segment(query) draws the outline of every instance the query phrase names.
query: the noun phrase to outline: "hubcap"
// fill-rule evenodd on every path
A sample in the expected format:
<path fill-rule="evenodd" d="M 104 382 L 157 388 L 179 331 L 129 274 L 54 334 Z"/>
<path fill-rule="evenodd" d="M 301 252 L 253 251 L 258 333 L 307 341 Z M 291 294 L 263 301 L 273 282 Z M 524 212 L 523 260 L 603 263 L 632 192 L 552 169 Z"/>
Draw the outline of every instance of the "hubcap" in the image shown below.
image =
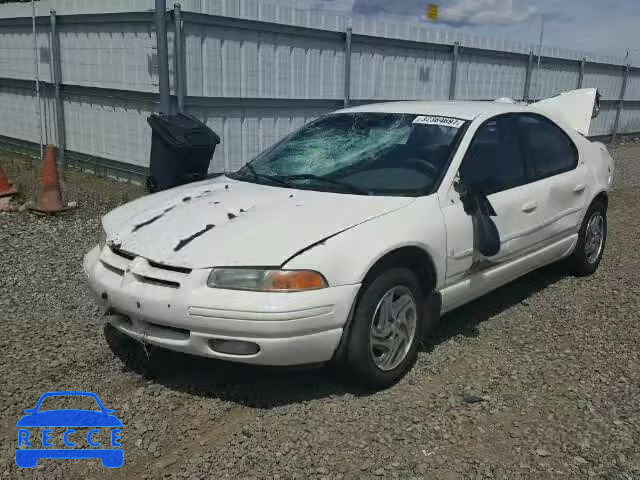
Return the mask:
<path fill-rule="evenodd" d="M 404 360 L 412 345 L 415 336 L 417 311 L 416 301 L 412 293 L 406 286 L 396 286 L 387 291 L 382 297 L 375 310 L 370 329 L 370 352 L 375 365 L 381 370 L 386 371 L 393 370 Z"/>
<path fill-rule="evenodd" d="M 600 212 L 596 212 L 590 219 L 587 225 L 585 239 L 585 257 L 588 263 L 592 264 L 596 262 L 599 257 L 602 250 L 604 239 L 604 218 Z"/>

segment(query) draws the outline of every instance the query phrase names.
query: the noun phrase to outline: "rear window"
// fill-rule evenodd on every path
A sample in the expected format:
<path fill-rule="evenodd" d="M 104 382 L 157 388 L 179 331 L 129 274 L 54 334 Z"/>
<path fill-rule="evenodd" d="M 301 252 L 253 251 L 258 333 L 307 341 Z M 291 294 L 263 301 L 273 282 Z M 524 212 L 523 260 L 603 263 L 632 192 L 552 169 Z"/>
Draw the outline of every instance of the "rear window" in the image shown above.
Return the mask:
<path fill-rule="evenodd" d="M 574 169 L 578 163 L 577 149 L 569 137 L 561 129 L 548 119 L 537 115 L 519 115 L 517 120 L 521 136 L 525 144 L 525 150 L 534 170 L 537 179 L 544 178 Z"/>

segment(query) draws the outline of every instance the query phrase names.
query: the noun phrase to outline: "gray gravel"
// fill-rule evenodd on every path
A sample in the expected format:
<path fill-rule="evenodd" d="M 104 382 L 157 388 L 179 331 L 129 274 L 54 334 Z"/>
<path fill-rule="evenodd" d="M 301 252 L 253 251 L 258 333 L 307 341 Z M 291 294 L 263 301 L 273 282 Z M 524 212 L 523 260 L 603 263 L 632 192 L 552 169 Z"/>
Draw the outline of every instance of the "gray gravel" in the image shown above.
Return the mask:
<path fill-rule="evenodd" d="M 78 389 L 95 391 L 123 422 L 124 467 L 106 472 L 113 478 L 412 478 L 437 479 L 472 478 L 573 478 L 640 479 L 640 294 L 640 143 L 626 142 L 612 150 L 617 162 L 617 186 L 610 203 L 609 236 L 605 258 L 597 274 L 587 279 L 568 278 L 557 266 L 542 269 L 446 317 L 436 336 L 426 339 L 414 370 L 394 388 L 373 395 L 357 392 L 326 370 L 296 372 L 239 366 L 154 349 L 147 355 L 130 340 L 103 326 L 85 285 L 81 265 L 82 255 L 96 242 L 100 216 L 118 204 L 142 193 L 139 188 L 79 173 L 65 172 L 66 199 L 80 204 L 74 213 L 55 218 L 37 218 L 25 212 L 0 213 L 0 353 L 0 478 L 96 478 L 106 474 L 98 461 L 42 461 L 33 471 L 18 470 L 13 463 L 17 418 L 47 390 Z M 3 154 L 0 163 L 29 199 L 35 177 L 27 159 Z"/>

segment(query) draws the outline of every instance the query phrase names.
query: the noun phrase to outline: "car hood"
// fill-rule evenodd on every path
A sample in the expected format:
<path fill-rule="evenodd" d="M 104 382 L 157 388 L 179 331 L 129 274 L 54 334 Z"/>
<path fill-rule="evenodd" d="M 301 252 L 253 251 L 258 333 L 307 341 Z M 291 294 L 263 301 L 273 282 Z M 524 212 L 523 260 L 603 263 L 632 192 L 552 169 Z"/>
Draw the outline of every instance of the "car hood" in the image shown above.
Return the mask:
<path fill-rule="evenodd" d="M 17 427 L 117 427 L 122 427 L 121 421 L 115 416 L 95 411 L 85 410 L 70 410 L 51 410 L 23 416 L 16 424 Z"/>
<path fill-rule="evenodd" d="M 109 245 L 124 251 L 162 264 L 190 268 L 209 268 L 215 266 L 279 266 L 305 248 L 352 227 L 410 204 L 414 198 L 352 195 L 275 187 L 233 180 L 226 176 L 176 188 L 145 197 L 120 207 L 105 216 L 103 222 Z"/>

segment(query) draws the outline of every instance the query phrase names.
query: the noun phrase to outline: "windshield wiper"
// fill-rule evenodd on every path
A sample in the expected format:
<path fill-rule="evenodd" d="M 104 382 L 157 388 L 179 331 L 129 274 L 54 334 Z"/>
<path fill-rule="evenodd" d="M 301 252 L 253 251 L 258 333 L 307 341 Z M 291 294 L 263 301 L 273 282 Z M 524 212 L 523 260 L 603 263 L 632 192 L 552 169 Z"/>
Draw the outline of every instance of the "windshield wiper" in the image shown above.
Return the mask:
<path fill-rule="evenodd" d="M 340 186 L 345 188 L 352 193 L 363 195 L 370 195 L 370 192 L 360 188 L 352 184 L 343 181 L 320 176 L 312 174 L 297 174 L 283 177 L 284 180 L 314 180 L 321 181 L 332 184 Z"/>
<path fill-rule="evenodd" d="M 278 177 L 265 174 L 259 173 L 253 168 L 251 164 L 247 163 L 244 167 L 252 174 L 255 179 L 259 179 L 261 178 L 266 179 L 274 183 L 280 184 L 280 185 L 288 187 L 292 187 L 292 185 L 284 179 Z"/>

